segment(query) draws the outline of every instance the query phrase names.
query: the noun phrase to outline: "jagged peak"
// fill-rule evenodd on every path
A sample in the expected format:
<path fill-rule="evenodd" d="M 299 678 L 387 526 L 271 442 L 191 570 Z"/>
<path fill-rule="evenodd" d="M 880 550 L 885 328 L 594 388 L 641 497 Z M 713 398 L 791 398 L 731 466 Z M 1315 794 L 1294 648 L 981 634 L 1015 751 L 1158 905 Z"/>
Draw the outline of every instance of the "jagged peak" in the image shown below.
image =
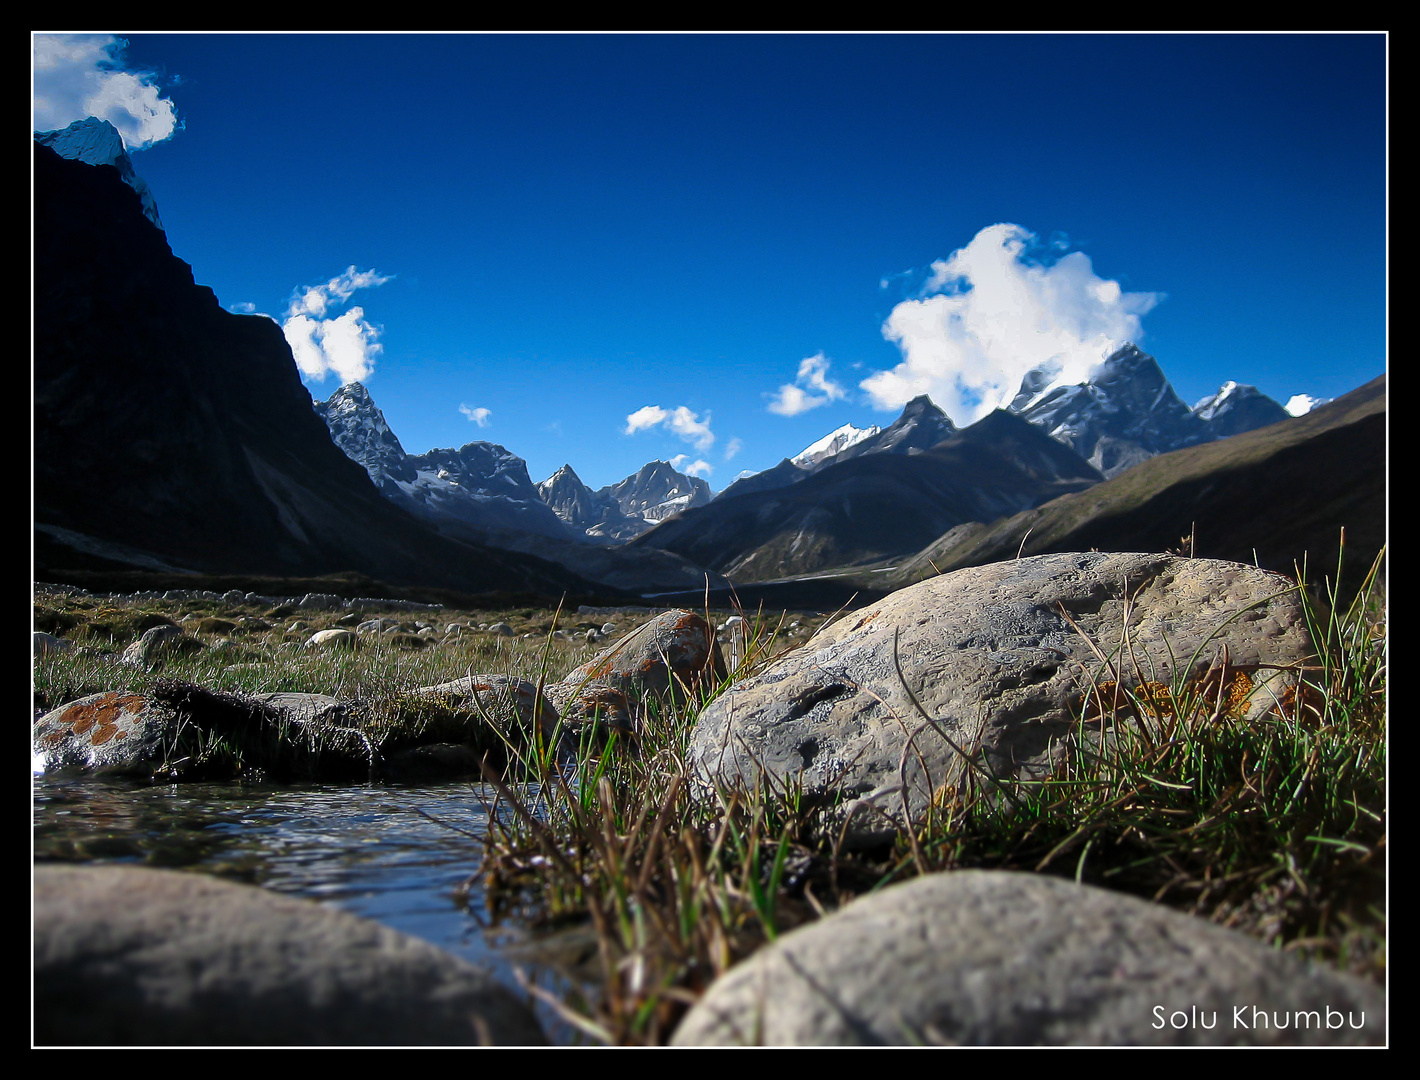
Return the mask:
<path fill-rule="evenodd" d="M 151 189 L 136 172 L 118 130 L 108 121 L 91 116 L 71 123 L 67 128 L 45 132 L 34 132 L 34 141 L 52 150 L 61 157 L 94 166 L 107 165 L 116 168 L 124 182 L 138 194 L 145 215 L 159 230 L 163 227 Z"/>

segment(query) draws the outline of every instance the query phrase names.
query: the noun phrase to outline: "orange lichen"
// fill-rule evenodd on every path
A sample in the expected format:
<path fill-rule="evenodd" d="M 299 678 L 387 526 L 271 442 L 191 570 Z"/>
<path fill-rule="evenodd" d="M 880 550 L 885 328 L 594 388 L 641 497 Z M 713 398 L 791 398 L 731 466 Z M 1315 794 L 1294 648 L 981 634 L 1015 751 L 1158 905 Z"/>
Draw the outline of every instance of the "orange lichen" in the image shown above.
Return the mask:
<path fill-rule="evenodd" d="M 59 723 L 67 726 L 74 735 L 83 736 L 94 730 L 89 740 L 98 746 L 112 737 L 122 716 L 136 714 L 146 705 L 146 700 L 140 695 L 112 691 L 93 701 L 76 703 L 64 711 L 59 718 Z"/>

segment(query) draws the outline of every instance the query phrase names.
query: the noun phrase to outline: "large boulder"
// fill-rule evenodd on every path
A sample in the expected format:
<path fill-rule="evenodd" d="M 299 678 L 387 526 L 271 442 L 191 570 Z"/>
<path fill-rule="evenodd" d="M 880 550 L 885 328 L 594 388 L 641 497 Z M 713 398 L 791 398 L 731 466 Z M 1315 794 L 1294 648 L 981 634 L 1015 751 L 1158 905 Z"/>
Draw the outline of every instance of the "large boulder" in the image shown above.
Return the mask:
<path fill-rule="evenodd" d="M 432 945 L 368 921 L 312 903 L 193 874 L 120 866 L 80 867 L 41 865 L 34 870 L 34 1040 L 39 1045 L 428 1045 L 543 1044 L 546 1038 L 528 1008 L 489 976 Z"/>
<path fill-rule="evenodd" d="M 992 871 L 960 871 L 926 876 L 860 899 L 834 915 L 785 935 L 718 979 L 687 1015 L 673 1036 L 676 1045 L 1333 1045 L 1384 1044 L 1386 1035 L 1385 994 L 1380 988 L 1326 969 L 1312 968 L 1249 937 L 1141 900 L 1041 875 Z"/>
<path fill-rule="evenodd" d="M 832 802 L 849 822 L 848 840 L 860 844 L 883 840 L 948 787 L 960 785 L 969 766 L 981 777 L 1040 776 L 1056 765 L 1066 741 L 1081 734 L 1080 718 L 1127 686 L 1192 686 L 1200 692 L 1226 688 L 1228 709 L 1255 714 L 1276 705 L 1312 648 L 1295 585 L 1283 577 L 1240 564 L 1165 555 L 1095 552 L 1046 555 L 961 570 L 916 584 L 835 622 L 759 674 L 732 687 L 702 712 L 692 735 L 691 762 L 706 781 L 801 785 L 807 799 Z"/>

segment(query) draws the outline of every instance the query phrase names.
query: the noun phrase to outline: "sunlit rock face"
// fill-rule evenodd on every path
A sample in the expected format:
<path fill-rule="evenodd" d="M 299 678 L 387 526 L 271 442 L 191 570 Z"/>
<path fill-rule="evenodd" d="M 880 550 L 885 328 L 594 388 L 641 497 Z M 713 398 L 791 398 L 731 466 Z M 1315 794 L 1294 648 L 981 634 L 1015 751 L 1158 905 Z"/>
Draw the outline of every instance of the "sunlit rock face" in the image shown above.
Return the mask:
<path fill-rule="evenodd" d="M 1154 358 L 1129 342 L 1109 355 L 1087 382 L 1071 385 L 1060 383 L 1048 367 L 1029 371 L 1009 408 L 1077 451 L 1108 479 L 1152 456 L 1236 434 L 1286 419 L 1285 410 L 1254 388 L 1230 382 L 1192 409 L 1180 400 Z"/>

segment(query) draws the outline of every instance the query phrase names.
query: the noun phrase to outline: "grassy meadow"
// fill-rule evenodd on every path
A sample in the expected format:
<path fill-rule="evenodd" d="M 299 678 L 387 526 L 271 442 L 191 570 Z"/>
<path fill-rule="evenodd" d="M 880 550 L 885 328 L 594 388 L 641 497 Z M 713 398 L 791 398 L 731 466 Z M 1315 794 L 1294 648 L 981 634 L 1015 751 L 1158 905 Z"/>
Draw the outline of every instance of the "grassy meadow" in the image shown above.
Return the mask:
<path fill-rule="evenodd" d="M 590 1040 L 612 1044 L 661 1044 L 709 981 L 760 945 L 865 893 L 916 875 L 965 868 L 1001 868 L 1053 874 L 1151 899 L 1366 978 L 1384 981 L 1386 910 L 1386 616 L 1379 561 L 1355 601 L 1332 606 L 1326 579 L 1307 590 L 1317 660 L 1288 709 L 1246 722 L 1221 694 L 1157 684 L 1099 696 L 1078 722 L 1110 729 L 1110 739 L 1075 739 L 1059 772 L 1041 781 L 1004 781 L 970 772 L 891 845 L 850 851 L 829 823 L 832 807 L 808 805 L 791 784 L 712 790 L 686 766 L 689 734 L 699 710 L 729 686 L 810 637 L 833 613 L 747 613 L 749 632 L 740 662 L 724 681 L 688 703 L 646 702 L 636 736 L 590 730 L 576 759 L 541 741 L 509 743 L 501 775 L 488 777 L 505 812 L 469 860 L 482 879 L 491 914 L 591 942 L 550 993 L 535 979 L 528 985 Z M 102 689 L 147 690 L 157 678 L 176 678 L 228 693 L 295 691 L 362 699 L 386 715 L 407 707 L 407 691 L 474 673 L 554 682 L 651 615 L 578 615 L 536 608 L 363 615 L 398 620 L 394 633 L 362 634 L 356 649 L 321 651 L 303 645 L 318 630 L 359 621 L 344 612 L 318 613 L 222 603 L 121 603 L 96 597 L 37 593 L 34 628 L 64 637 L 74 648 L 35 660 L 34 714 Z M 204 644 L 151 670 L 114 663 L 146 626 L 172 621 Z M 608 621 L 616 632 L 596 642 L 585 636 Z M 511 636 L 485 629 L 506 621 Z M 708 612 L 718 626 L 731 612 Z"/>

